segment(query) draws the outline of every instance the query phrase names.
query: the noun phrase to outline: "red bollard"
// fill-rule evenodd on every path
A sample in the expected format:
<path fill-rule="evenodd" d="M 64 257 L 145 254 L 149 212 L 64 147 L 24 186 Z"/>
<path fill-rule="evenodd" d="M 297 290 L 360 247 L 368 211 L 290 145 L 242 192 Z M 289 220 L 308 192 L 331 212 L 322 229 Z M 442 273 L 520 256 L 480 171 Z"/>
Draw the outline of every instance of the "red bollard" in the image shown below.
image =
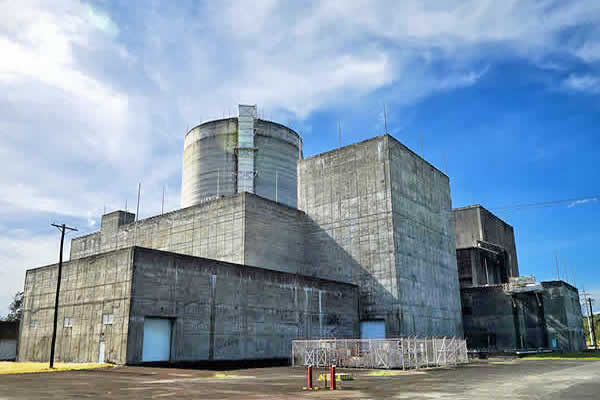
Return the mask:
<path fill-rule="evenodd" d="M 336 386 L 335 371 L 335 365 L 331 365 L 330 368 L 330 384 L 331 390 L 336 390 Z"/>
<path fill-rule="evenodd" d="M 312 365 L 309 365 L 308 368 L 308 389 L 312 390 L 313 389 L 312 374 Z"/>

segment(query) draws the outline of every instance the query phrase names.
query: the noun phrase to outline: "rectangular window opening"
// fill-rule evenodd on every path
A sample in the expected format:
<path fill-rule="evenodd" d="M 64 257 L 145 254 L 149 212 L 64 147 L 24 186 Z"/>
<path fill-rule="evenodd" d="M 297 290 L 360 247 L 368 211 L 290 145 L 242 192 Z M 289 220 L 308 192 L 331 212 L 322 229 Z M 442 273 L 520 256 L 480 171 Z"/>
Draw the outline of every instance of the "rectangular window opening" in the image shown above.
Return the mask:
<path fill-rule="evenodd" d="M 110 314 L 103 314 L 103 320 L 102 318 L 103 325 L 112 325 L 113 323 L 113 315 L 112 313 Z"/>

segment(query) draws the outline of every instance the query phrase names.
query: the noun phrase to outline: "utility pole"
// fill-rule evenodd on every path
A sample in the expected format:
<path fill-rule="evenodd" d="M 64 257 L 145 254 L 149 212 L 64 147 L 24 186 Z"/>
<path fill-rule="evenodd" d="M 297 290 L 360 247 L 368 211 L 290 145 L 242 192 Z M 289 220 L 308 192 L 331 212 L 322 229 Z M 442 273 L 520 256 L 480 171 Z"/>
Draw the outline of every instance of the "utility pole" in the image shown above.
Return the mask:
<path fill-rule="evenodd" d="M 559 268 L 558 261 L 557 252 L 555 252 L 555 258 L 556 268 L 557 276 L 557 280 L 560 281 Z"/>
<path fill-rule="evenodd" d="M 592 339 L 593 335 L 593 332 L 591 326 L 590 319 L 591 313 L 589 313 L 589 311 L 587 301 L 587 297 L 586 292 L 584 288 L 582 288 L 582 293 L 584 301 L 583 300 L 584 307 L 588 312 L 587 321 L 588 319 L 588 329 L 590 337 L 590 343 L 593 343 Z"/>
<path fill-rule="evenodd" d="M 588 296 L 589 311 L 590 319 L 588 319 L 588 323 L 589 323 L 591 319 L 591 331 L 590 340 L 591 340 L 593 344 L 595 349 L 597 350 L 597 343 L 595 335 L 595 330 L 593 313 L 592 304 L 592 298 Z"/>
<path fill-rule="evenodd" d="M 574 268 L 572 264 L 571 267 L 571 274 L 573 282 L 573 286 L 576 287 L 577 287 L 576 282 L 575 274 L 574 273 Z"/>
<path fill-rule="evenodd" d="M 68 230 L 73 231 L 77 231 L 77 228 L 69 227 L 64 224 L 59 225 L 55 224 L 50 224 L 55 227 L 56 227 L 61 231 L 61 235 L 59 255 L 59 259 L 57 275 L 57 282 L 55 298 L 54 316 L 53 323 L 53 329 L 51 343 L 51 347 L 49 367 L 50 369 L 54 368 L 54 364 L 55 346 L 56 340 L 57 322 L 58 314 L 59 296 L 62 272 L 63 250 L 65 231 Z"/>

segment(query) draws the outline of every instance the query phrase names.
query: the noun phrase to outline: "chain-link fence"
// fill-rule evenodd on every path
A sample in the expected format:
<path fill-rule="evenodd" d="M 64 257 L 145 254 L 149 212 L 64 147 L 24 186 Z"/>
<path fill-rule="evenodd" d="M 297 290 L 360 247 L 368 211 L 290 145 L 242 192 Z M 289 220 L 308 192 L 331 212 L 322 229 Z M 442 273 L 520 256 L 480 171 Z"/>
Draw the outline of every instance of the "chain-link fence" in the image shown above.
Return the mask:
<path fill-rule="evenodd" d="M 333 339 L 311 340 L 294 340 L 292 346 L 292 365 L 311 365 L 317 367 L 324 367 L 333 364 L 339 367 L 354 368 L 364 368 L 405 369 L 451 365 L 468 363 L 466 340 L 453 337 L 431 338 L 419 338 L 410 337 L 394 339 Z"/>

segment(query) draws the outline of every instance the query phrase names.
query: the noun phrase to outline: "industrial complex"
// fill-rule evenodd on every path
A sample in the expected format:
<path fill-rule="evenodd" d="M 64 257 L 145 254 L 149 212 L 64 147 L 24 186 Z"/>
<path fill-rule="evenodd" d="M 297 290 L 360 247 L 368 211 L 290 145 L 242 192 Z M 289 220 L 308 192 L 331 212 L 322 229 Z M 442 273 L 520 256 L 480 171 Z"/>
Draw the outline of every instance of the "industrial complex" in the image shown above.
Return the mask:
<path fill-rule="evenodd" d="M 100 231 L 72 239 L 70 260 L 63 265 L 59 297 L 56 360 L 71 362 L 97 362 L 123 363 L 289 359 L 294 339 L 438 337 L 465 337 L 470 350 L 511 351 L 526 349 L 580 350 L 585 342 L 577 289 L 562 281 L 536 282 L 534 277 L 520 277 L 513 228 L 479 205 L 452 210 L 449 177 L 388 134 L 304 159 L 300 134 L 282 125 L 257 118 L 255 106 L 239 106 L 239 117 L 204 122 L 190 130 L 184 140 L 181 209 L 144 219 L 123 209 L 103 215 Z M 27 270 L 17 359 L 43 361 L 49 359 L 57 278 L 57 264 Z"/>

